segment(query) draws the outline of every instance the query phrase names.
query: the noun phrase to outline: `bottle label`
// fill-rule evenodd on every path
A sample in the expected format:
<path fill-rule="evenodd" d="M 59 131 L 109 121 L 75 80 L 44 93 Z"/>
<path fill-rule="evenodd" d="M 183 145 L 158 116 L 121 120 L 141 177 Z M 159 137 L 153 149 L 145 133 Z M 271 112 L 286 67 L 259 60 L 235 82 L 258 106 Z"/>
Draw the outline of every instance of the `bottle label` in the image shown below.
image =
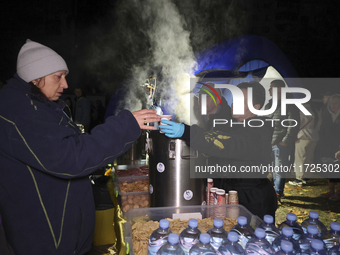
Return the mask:
<path fill-rule="evenodd" d="M 311 246 L 310 247 L 310 242 L 308 241 L 304 243 L 300 243 L 300 248 L 302 252 L 306 252 Z"/>
<path fill-rule="evenodd" d="M 191 255 L 215 255 L 218 253 L 210 251 L 205 249 L 206 250 L 195 250 L 191 251 Z"/>
<path fill-rule="evenodd" d="M 221 252 L 219 251 L 216 252 L 216 254 L 227 255 L 232 255 L 232 253 L 227 249 L 223 249 Z"/>
<path fill-rule="evenodd" d="M 274 242 L 275 238 L 279 236 L 279 234 L 271 230 L 266 230 L 266 237 L 267 241 L 271 244 Z"/>
<path fill-rule="evenodd" d="M 244 249 L 245 249 L 245 247 L 249 239 L 251 239 L 251 236 L 246 236 L 237 229 L 232 229 L 232 231 L 236 232 L 239 236 L 238 244 Z"/>
<path fill-rule="evenodd" d="M 301 234 L 294 232 L 292 238 L 297 241 L 300 239 L 301 235 Z M 294 231 L 294 230 L 293 229 L 293 231 Z"/>
<path fill-rule="evenodd" d="M 184 238 L 180 238 L 180 245 L 185 254 L 189 254 L 189 251 L 193 245 L 197 243 L 200 240 L 191 238 L 185 237 Z"/>
<path fill-rule="evenodd" d="M 238 243 L 240 244 L 243 249 L 245 249 L 245 247 L 248 241 L 248 238 L 245 236 L 241 234 L 240 234 Z"/>
<path fill-rule="evenodd" d="M 303 230 L 304 234 L 309 234 L 307 232 L 307 228 L 306 228 L 302 226 L 301 226 Z"/>
<path fill-rule="evenodd" d="M 163 245 L 168 242 L 167 241 L 168 236 L 165 237 L 162 237 L 159 239 L 153 241 L 149 240 L 148 253 L 150 255 L 156 255 L 157 252 L 161 247 Z"/>
<path fill-rule="evenodd" d="M 333 238 L 323 239 L 323 241 L 325 244 L 325 246 L 327 250 L 332 248 L 333 246 L 339 244 L 336 242 L 340 239 L 337 238 L 337 240 L 335 237 L 331 237 Z"/>
<path fill-rule="evenodd" d="M 255 243 L 248 243 L 247 248 L 246 250 L 245 248 L 245 254 L 250 255 L 271 255 L 273 254 L 273 250 L 269 249 L 267 249 Z"/>
<path fill-rule="evenodd" d="M 214 249 L 215 250 L 217 251 L 222 244 L 224 240 L 222 239 L 224 238 L 215 237 L 211 237 L 210 242 L 210 244 Z"/>

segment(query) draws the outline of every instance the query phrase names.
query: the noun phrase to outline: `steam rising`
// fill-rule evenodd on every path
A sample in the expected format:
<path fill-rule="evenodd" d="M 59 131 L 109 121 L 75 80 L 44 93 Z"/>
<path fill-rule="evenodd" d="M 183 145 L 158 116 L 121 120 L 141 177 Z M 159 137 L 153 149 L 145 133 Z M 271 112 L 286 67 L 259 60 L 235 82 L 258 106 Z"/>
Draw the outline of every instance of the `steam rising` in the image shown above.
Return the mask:
<path fill-rule="evenodd" d="M 89 58 L 89 68 L 97 70 L 100 82 L 107 89 L 123 85 L 125 97 L 120 102 L 120 107 L 133 111 L 147 107 L 147 99 L 144 82 L 150 75 L 157 76 L 157 85 L 156 94 L 166 99 L 168 111 L 175 113 L 177 122 L 183 122 L 189 124 L 190 116 L 189 104 L 190 96 L 190 83 L 189 78 L 194 75 L 197 65 L 194 54 L 194 50 L 199 50 L 216 43 L 216 40 L 223 41 L 237 34 L 235 28 L 239 22 L 232 22 L 234 15 L 238 15 L 237 20 L 242 23 L 242 15 L 234 9 L 233 1 L 227 2 L 223 0 L 210 2 L 194 0 L 190 1 L 152 0 L 139 1 L 135 0 L 125 0 L 118 3 L 112 16 L 116 18 L 116 23 L 104 22 L 101 27 L 110 27 L 110 31 L 93 30 L 91 36 L 97 39 L 97 43 L 93 44 L 91 54 Z M 118 79 L 112 78 L 117 75 Z"/>
<path fill-rule="evenodd" d="M 150 54 L 147 59 L 147 62 L 140 65 L 133 65 L 133 80 L 137 86 L 135 90 L 129 90 L 129 98 L 136 98 L 135 92 L 140 90 L 141 81 L 144 81 L 152 71 L 153 69 L 157 70 L 156 76 L 157 78 L 157 87 L 156 94 L 161 93 L 160 98 L 166 98 L 169 112 L 175 112 L 176 116 L 176 121 L 179 121 L 188 123 L 190 116 L 185 113 L 189 112 L 188 104 L 182 102 L 184 96 L 183 91 L 190 92 L 189 83 L 181 82 L 183 74 L 189 77 L 194 74 L 194 69 L 196 65 L 193 50 L 190 44 L 190 33 L 182 27 L 185 22 L 179 13 L 175 4 L 168 0 L 149 0 L 143 2 L 141 13 L 141 18 L 145 24 L 152 20 L 152 24 L 145 32 L 150 46 L 149 50 Z M 137 105 L 135 102 L 125 102 L 125 108 L 132 111 L 141 109 L 144 103 L 140 101 Z M 130 89 L 132 84 L 128 84 Z M 176 111 L 177 107 L 181 109 Z"/>

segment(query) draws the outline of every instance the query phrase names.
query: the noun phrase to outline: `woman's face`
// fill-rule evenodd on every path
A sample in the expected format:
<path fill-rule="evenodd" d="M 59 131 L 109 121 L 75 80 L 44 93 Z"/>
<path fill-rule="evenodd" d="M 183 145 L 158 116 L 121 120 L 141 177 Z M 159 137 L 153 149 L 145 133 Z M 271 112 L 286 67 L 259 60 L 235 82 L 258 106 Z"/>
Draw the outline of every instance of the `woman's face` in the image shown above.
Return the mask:
<path fill-rule="evenodd" d="M 66 79 L 67 72 L 65 71 L 59 71 L 54 73 L 53 73 L 44 77 L 32 81 L 34 85 L 38 87 L 42 93 L 46 96 L 47 99 L 51 101 L 55 101 L 59 99 L 63 92 L 63 90 L 68 88 L 68 85 Z"/>

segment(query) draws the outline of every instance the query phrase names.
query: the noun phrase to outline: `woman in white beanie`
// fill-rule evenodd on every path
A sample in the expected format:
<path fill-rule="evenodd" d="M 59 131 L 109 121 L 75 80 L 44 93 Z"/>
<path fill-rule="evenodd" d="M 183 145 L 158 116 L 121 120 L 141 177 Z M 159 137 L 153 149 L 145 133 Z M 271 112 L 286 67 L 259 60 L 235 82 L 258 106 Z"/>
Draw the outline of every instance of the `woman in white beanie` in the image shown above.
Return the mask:
<path fill-rule="evenodd" d="M 90 249 L 92 241 L 94 228 L 95 212 L 92 190 L 88 175 L 97 169 L 106 165 L 129 149 L 131 145 L 140 135 L 142 129 L 154 129 L 145 123 L 160 121 L 160 117 L 156 115 L 154 110 L 143 110 L 132 113 L 126 110 L 121 111 L 118 116 L 107 117 L 105 123 L 95 127 L 90 134 L 81 134 L 76 125 L 63 113 L 64 103 L 58 100 L 68 85 L 66 79 L 69 70 L 63 58 L 51 49 L 39 43 L 27 40 L 19 52 L 17 63 L 17 73 L 0 92 L 0 213 L 8 243 L 13 249 L 16 254 L 63 254 L 84 254 Z"/>

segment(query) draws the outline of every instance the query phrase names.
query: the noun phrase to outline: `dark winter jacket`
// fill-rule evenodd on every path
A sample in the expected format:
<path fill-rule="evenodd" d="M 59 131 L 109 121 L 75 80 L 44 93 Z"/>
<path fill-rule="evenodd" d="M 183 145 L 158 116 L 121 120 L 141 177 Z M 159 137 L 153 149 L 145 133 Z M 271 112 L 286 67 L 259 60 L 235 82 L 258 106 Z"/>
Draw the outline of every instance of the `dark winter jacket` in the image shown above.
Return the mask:
<path fill-rule="evenodd" d="M 327 107 L 322 113 L 322 121 L 321 126 L 319 132 L 319 141 L 317 147 L 318 145 L 319 155 L 321 157 L 326 157 L 334 159 L 334 157 L 335 153 L 339 150 L 340 134 L 340 114 L 337 115 L 331 112 L 331 111 L 328 104 Z M 334 121 L 332 115 L 334 115 Z"/>
<path fill-rule="evenodd" d="M 31 86 L 16 75 L 0 92 L 0 212 L 7 239 L 16 254 L 34 255 L 41 254 L 83 254 L 90 249 L 93 237 L 95 212 L 92 189 L 88 176 L 93 171 L 110 163 L 117 157 L 128 150 L 130 146 L 140 135 L 140 128 L 132 114 L 128 111 L 121 111 L 119 115 L 107 118 L 105 123 L 94 128 L 91 135 L 81 134 L 76 126 L 62 111 L 63 107 L 57 103 L 41 99 L 43 103 L 35 99 L 31 92 Z"/>
<path fill-rule="evenodd" d="M 271 141 L 273 130 L 270 122 L 266 121 L 264 117 L 255 117 L 252 119 L 261 119 L 265 123 L 263 127 L 254 127 L 239 125 L 234 125 L 231 129 L 229 124 L 225 125 L 218 125 L 214 128 L 207 131 L 196 125 L 190 127 L 186 125 L 184 134 L 182 138 L 193 148 L 197 149 L 200 152 L 213 157 L 213 161 L 209 161 L 210 166 L 217 163 L 221 166 L 235 166 L 238 171 L 241 167 L 268 166 L 271 162 Z M 221 183 L 215 184 L 215 177 L 214 180 L 214 185 L 225 190 L 234 190 L 238 191 L 239 202 L 254 214 L 262 218 L 265 214 L 269 214 L 275 217 L 275 213 L 277 206 L 276 195 L 272 185 L 265 174 L 261 176 L 260 173 L 236 175 L 232 173 L 221 174 Z M 214 118 L 226 119 L 230 122 L 231 116 L 230 107 L 228 111 L 228 106 L 224 106 L 221 112 L 230 113 L 222 117 L 218 112 L 215 116 L 211 115 L 210 120 Z M 247 118 L 246 122 L 252 120 Z"/>
<path fill-rule="evenodd" d="M 281 115 L 281 100 L 278 100 L 278 104 L 276 110 L 268 117 L 271 119 L 275 119 L 274 126 L 274 131 L 272 139 L 272 145 L 276 145 L 283 142 L 289 146 L 294 146 L 300 126 L 300 118 L 299 111 L 295 105 L 288 104 L 286 110 L 286 115 Z M 265 109 L 270 109 L 272 104 L 272 98 L 265 107 Z M 281 122 L 286 119 L 290 119 L 283 123 L 283 126 Z M 298 125 L 294 126 L 296 123 L 291 120 L 295 120 Z"/>

